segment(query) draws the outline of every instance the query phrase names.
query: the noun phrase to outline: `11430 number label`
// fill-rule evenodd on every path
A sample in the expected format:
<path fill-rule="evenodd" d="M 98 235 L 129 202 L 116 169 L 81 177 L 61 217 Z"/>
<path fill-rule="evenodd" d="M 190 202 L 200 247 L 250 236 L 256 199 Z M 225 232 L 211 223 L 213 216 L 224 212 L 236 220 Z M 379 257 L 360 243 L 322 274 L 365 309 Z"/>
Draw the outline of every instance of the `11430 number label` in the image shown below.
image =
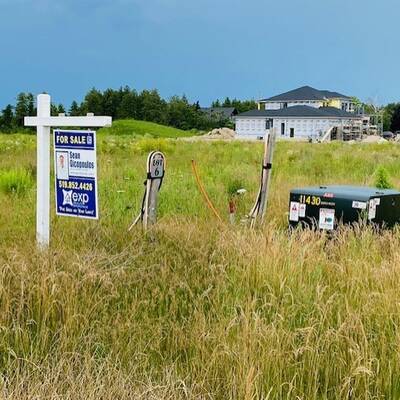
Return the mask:
<path fill-rule="evenodd" d="M 304 195 L 300 195 L 299 200 L 300 203 L 310 205 L 319 206 L 321 203 L 321 198 L 317 196 Z"/>

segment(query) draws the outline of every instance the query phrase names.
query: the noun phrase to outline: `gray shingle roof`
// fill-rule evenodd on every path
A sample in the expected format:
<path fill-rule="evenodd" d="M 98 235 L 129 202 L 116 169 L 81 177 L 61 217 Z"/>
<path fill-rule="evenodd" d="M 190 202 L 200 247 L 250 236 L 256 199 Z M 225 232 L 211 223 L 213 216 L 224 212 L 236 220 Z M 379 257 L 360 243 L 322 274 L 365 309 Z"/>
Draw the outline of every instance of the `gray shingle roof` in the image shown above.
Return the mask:
<path fill-rule="evenodd" d="M 211 107 L 207 108 L 201 108 L 200 110 L 211 118 L 211 117 L 226 118 L 228 119 L 237 114 L 236 108 L 232 107 Z"/>
<path fill-rule="evenodd" d="M 308 106 L 295 106 L 274 110 L 253 110 L 242 113 L 236 117 L 266 117 L 270 118 L 277 117 L 318 118 L 360 118 L 356 115 L 333 107 L 326 107 L 316 108 Z"/>
<path fill-rule="evenodd" d="M 320 90 L 313 88 L 309 86 L 305 86 L 277 95 L 272 97 L 260 100 L 261 101 L 284 101 L 317 100 L 321 100 L 333 98 L 339 98 L 350 99 L 350 97 L 337 92 L 333 92 L 326 90 Z"/>

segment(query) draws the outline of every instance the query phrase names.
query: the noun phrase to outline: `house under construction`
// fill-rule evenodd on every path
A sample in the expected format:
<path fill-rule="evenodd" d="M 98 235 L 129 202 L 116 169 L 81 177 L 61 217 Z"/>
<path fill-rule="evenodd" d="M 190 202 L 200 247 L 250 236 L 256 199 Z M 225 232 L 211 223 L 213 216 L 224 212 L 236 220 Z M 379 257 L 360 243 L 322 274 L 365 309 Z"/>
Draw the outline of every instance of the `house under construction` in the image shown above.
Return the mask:
<path fill-rule="evenodd" d="M 351 97 L 335 92 L 314 89 L 309 86 L 305 86 L 270 98 L 259 100 L 257 109 L 240 114 L 235 117 L 235 129 L 238 137 L 253 139 L 262 139 L 267 129 L 274 126 L 278 137 L 291 139 L 320 140 L 360 140 L 363 134 L 377 133 L 379 129 L 378 125 L 371 126 L 371 117 L 359 112 Z"/>

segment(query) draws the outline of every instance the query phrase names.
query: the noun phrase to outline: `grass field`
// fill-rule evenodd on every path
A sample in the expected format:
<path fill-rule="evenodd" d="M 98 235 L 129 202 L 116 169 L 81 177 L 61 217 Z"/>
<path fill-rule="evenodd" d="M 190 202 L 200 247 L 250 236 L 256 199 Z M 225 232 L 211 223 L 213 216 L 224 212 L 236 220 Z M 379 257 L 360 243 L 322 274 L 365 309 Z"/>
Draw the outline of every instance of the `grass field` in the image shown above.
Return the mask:
<path fill-rule="evenodd" d="M 185 131 L 172 127 L 158 124 L 151 122 L 128 119 L 126 120 L 117 120 L 113 122 L 112 127 L 106 128 L 102 128 L 99 132 L 100 134 L 115 135 L 128 135 L 134 137 L 139 137 L 143 136 L 157 138 L 175 138 L 189 136 L 193 136 L 195 132 L 189 131 Z"/>
<path fill-rule="evenodd" d="M 0 382 L 2 398 L 29 399 L 394 399 L 400 398 L 400 230 L 376 234 L 368 228 L 344 229 L 329 241 L 325 235 L 306 231 L 287 235 L 286 226 L 289 188 L 311 184 L 347 183 L 372 185 L 379 165 L 385 167 L 395 187 L 400 187 L 399 164 L 400 146 L 389 144 L 369 145 L 319 144 L 277 142 L 267 223 L 253 232 L 244 226 L 217 225 L 197 191 L 190 167 L 190 159 L 196 159 L 204 184 L 224 219 L 228 220 L 228 190 L 233 184 L 243 186 L 248 191 L 239 204 L 239 212 L 243 214 L 250 209 L 257 190 L 262 150 L 261 143 L 221 142 L 190 142 L 157 138 L 139 138 L 99 134 L 98 141 L 99 192 L 101 217 L 99 223 L 52 216 L 52 245 L 47 253 L 39 253 L 35 246 L 35 137 L 24 135 L 0 135 Z M 140 208 L 147 152 L 157 148 L 165 152 L 167 159 L 167 174 L 160 194 L 159 225 L 146 236 L 138 229 L 128 233 L 127 227 Z"/>

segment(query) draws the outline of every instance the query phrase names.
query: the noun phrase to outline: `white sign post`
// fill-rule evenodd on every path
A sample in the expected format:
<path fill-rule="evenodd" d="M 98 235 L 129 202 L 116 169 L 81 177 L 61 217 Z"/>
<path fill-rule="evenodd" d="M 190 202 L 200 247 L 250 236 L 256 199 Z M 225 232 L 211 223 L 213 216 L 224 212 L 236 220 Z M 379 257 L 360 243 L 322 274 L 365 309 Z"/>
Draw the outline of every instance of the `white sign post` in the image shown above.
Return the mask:
<path fill-rule="evenodd" d="M 51 99 L 49 94 L 41 94 L 37 96 L 37 117 L 25 117 L 24 122 L 25 126 L 37 126 L 37 206 L 36 233 L 37 243 L 39 247 L 44 248 L 49 245 L 50 237 L 50 131 L 51 127 L 96 127 L 111 126 L 113 118 L 105 116 L 78 116 L 74 117 L 61 115 L 53 117 L 51 115 Z"/>

